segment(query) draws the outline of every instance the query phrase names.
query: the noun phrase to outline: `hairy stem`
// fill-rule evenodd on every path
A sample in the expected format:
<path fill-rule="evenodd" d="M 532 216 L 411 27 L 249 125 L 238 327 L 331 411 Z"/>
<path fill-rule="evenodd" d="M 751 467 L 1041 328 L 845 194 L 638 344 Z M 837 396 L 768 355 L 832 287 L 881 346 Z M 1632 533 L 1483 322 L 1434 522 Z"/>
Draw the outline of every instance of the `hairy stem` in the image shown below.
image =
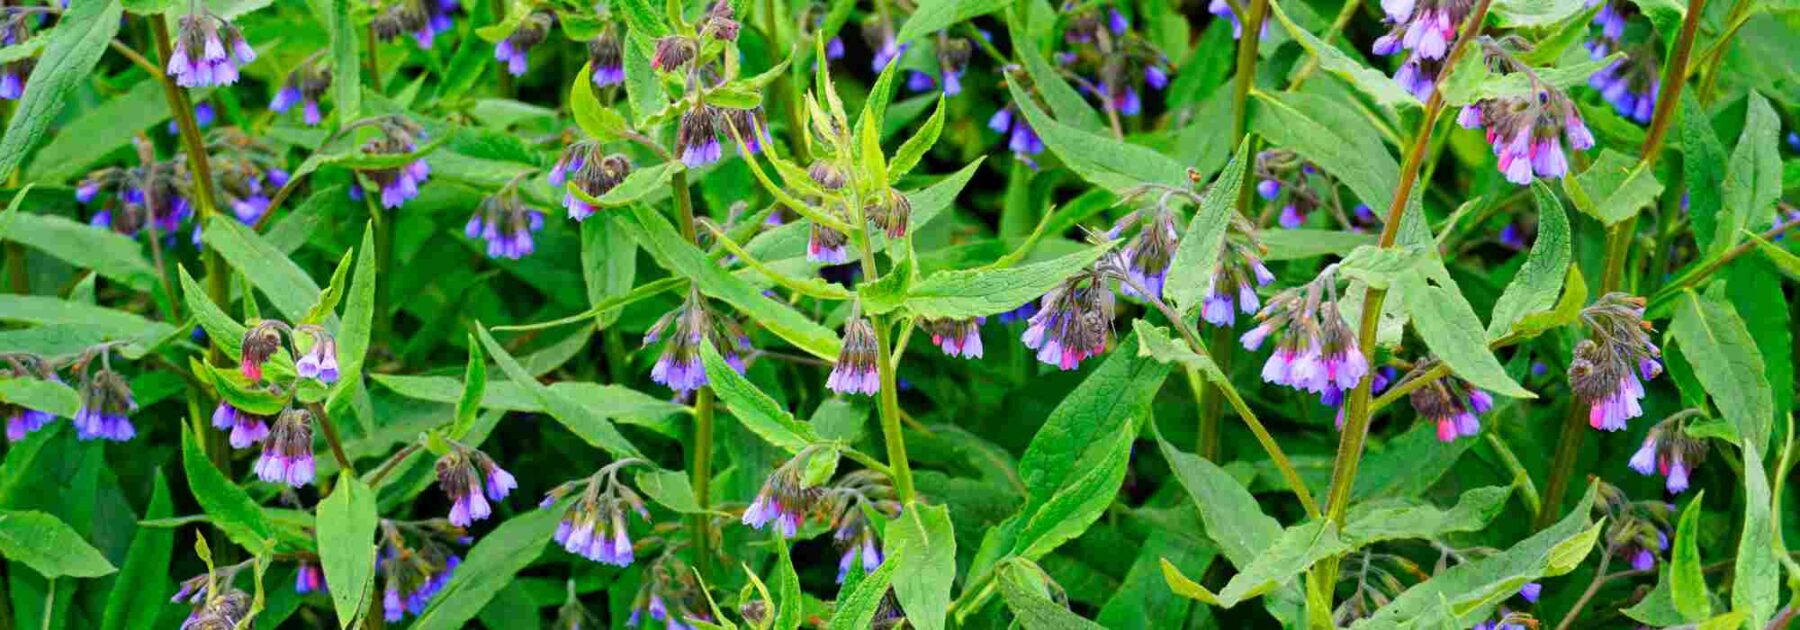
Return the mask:
<path fill-rule="evenodd" d="M 702 508 L 709 504 L 714 426 L 714 394 L 709 386 L 703 386 L 696 393 L 695 414 L 690 456 L 690 484 Z M 696 223 L 691 195 L 685 170 L 678 170 L 670 179 L 671 196 L 675 199 L 678 223 L 683 239 L 690 244 L 696 243 Z M 710 572 L 710 518 L 702 514 L 693 516 L 690 524 L 696 552 L 695 561 L 703 572 Z"/>
<path fill-rule="evenodd" d="M 901 431 L 901 415 L 897 399 L 897 374 L 892 362 L 892 351 L 889 336 L 890 329 L 886 317 L 875 317 L 873 323 L 877 344 L 877 366 L 880 382 L 880 412 L 883 437 L 887 449 L 888 464 L 898 497 L 902 504 L 910 503 L 917 497 L 903 435 Z"/>
<path fill-rule="evenodd" d="M 1663 91 L 1658 97 L 1653 119 L 1640 154 L 1640 168 L 1651 169 L 1658 158 L 1674 116 L 1687 73 L 1687 66 L 1706 0 L 1688 0 L 1687 13 L 1663 78 Z M 1543 505 L 1536 522 L 1538 529 L 1546 528 L 1557 519 L 1586 431 L 1583 426 L 1589 414 L 1578 399 L 1573 399 L 1561 430 L 1562 435 L 1545 488 Z M 1635 236 L 1637 219 L 1636 214 L 1610 227 L 1607 236 L 1603 276 L 1597 295 L 1602 296 L 1620 290 L 1624 282 L 1626 262 Z"/>
<path fill-rule="evenodd" d="M 329 418 L 324 408 L 316 402 L 308 405 L 329 446 L 335 460 L 339 466 L 339 469 L 352 475 L 356 474 L 353 464 L 347 456 L 334 423 Z"/>
<path fill-rule="evenodd" d="M 193 194 L 198 210 L 198 220 L 204 227 L 217 212 L 211 166 L 204 141 L 194 116 L 194 109 L 185 90 L 176 84 L 166 72 L 156 72 L 155 76 L 162 82 L 166 102 L 176 123 L 183 148 L 193 180 Z M 219 308 L 228 308 L 230 270 L 216 249 L 208 247 L 203 254 L 207 295 Z M 158 68 L 166 67 L 172 50 L 167 25 L 160 15 L 148 17 L 159 62 Z M 218 343 L 213 342 L 208 357 L 210 362 L 218 363 L 224 359 Z"/>

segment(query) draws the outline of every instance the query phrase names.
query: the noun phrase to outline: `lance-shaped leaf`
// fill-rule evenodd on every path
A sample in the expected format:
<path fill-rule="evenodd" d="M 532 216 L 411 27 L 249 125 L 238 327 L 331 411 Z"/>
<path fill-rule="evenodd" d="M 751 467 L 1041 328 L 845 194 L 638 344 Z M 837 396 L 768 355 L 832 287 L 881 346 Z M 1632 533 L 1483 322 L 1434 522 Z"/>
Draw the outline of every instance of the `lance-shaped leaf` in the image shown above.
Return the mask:
<path fill-rule="evenodd" d="M 1185 166 L 1154 150 L 1079 129 L 1055 120 L 1041 110 L 1013 78 L 1009 76 L 1008 83 L 1014 104 L 1051 151 L 1060 157 L 1067 166 L 1088 181 L 1122 196 L 1147 183 L 1185 189 L 1189 185 Z"/>
<path fill-rule="evenodd" d="M 1717 236 L 1713 241 L 1714 251 L 1721 251 L 1737 244 L 1744 229 L 1760 230 L 1769 224 L 1774 215 L 1774 205 L 1781 195 L 1783 170 L 1779 149 L 1780 120 L 1766 99 L 1756 92 L 1751 92 L 1744 128 L 1732 153 L 1723 187 Z"/>
<path fill-rule="evenodd" d="M 482 344 L 509 379 L 522 387 L 554 418 L 591 445 L 605 450 L 616 457 L 641 456 L 639 452 L 617 429 L 608 418 L 595 413 L 563 392 L 549 388 L 538 381 L 492 337 L 486 329 L 477 325 L 476 333 Z"/>
<path fill-rule="evenodd" d="M 157 278 L 155 270 L 141 253 L 142 246 L 138 241 L 109 229 L 92 227 L 60 216 L 31 213 L 16 209 L 27 193 L 21 190 L 4 216 L 0 216 L 0 241 L 17 243 L 43 252 L 82 269 L 88 269 L 106 278 L 123 284 L 138 291 L 157 292 Z"/>
<path fill-rule="evenodd" d="M 1043 262 L 1007 268 L 945 271 L 936 273 L 915 284 L 907 291 L 904 305 L 908 310 L 926 319 L 979 317 L 1009 311 L 1040 297 L 1077 273 L 1087 268 L 1113 248 L 1117 242 L 1110 242 Z"/>
<path fill-rule="evenodd" d="M 81 405 L 81 397 L 76 391 L 66 384 L 56 381 L 26 377 L 0 379 L 0 401 L 20 407 L 49 413 L 62 418 L 74 418 Z"/>
<path fill-rule="evenodd" d="M 249 496 L 246 491 L 230 481 L 210 462 L 200 448 L 193 433 L 184 426 L 182 433 L 182 466 L 195 500 L 216 525 L 234 542 L 248 550 L 262 552 L 273 548 L 275 538 L 274 527 L 268 515 Z"/>
<path fill-rule="evenodd" d="M 840 597 L 829 625 L 830 630 L 863 630 L 869 627 L 887 592 L 893 576 L 895 566 L 895 562 L 883 562 L 878 569 L 857 582 L 848 594 Z"/>
<path fill-rule="evenodd" d="M 46 578 L 70 577 L 91 578 L 112 574 L 117 570 L 104 556 L 71 527 L 56 517 L 43 512 L 0 510 L 0 556 L 22 563 Z"/>
<path fill-rule="evenodd" d="M 914 503 L 905 506 L 899 517 L 889 522 L 885 529 L 886 557 L 896 565 L 892 585 L 902 609 L 906 611 L 908 624 L 924 630 L 943 630 L 950 598 L 951 587 L 956 575 L 956 543 L 948 509 L 943 506 L 930 506 Z"/>
<path fill-rule="evenodd" d="M 1294 22 L 1286 13 L 1280 2 L 1273 2 L 1269 4 L 1269 17 L 1279 22 L 1295 40 L 1310 54 L 1318 58 L 1320 68 L 1343 79 L 1383 105 L 1395 107 L 1419 107 L 1421 103 L 1389 76 L 1352 58 L 1342 51 L 1326 43 Z"/>
<path fill-rule="evenodd" d="M 1673 319 L 1668 331 L 1681 347 L 1681 354 L 1693 367 L 1693 372 L 1724 417 L 1745 441 L 1744 447 L 1766 453 L 1772 427 L 1773 403 L 1761 355 L 1741 318 L 1730 304 L 1713 296 L 1704 296 L 1685 290 L 1675 298 Z"/>
<path fill-rule="evenodd" d="M 1454 506 L 1448 510 L 1410 500 L 1398 500 L 1380 504 L 1363 504 L 1352 507 L 1342 536 L 1352 549 L 1385 540 L 1424 538 L 1436 539 L 1448 533 L 1480 530 L 1504 508 L 1511 491 L 1510 485 L 1479 488 L 1465 492 Z"/>
<path fill-rule="evenodd" d="M 703 341 L 701 351 L 709 383 L 718 397 L 744 426 L 770 443 L 791 453 L 796 453 L 819 441 L 811 426 L 796 419 L 771 398 L 762 392 L 728 364 L 709 341 Z"/>
<path fill-rule="evenodd" d="M 302 320 L 320 297 L 321 289 L 305 271 L 247 226 L 230 217 L 215 217 L 207 225 L 203 233 L 205 244 L 219 252 L 234 268 L 240 270 L 269 300 L 280 313 L 293 320 Z M 336 329 L 336 316 L 330 316 L 326 328 Z"/>
<path fill-rule="evenodd" d="M 1704 491 L 1700 491 L 1682 512 L 1679 519 L 1670 559 L 1669 585 L 1673 606 L 1690 622 L 1696 622 L 1711 616 L 1712 610 L 1702 569 L 1698 543 L 1701 508 Z"/>
<path fill-rule="evenodd" d="M 1246 565 L 1216 594 L 1183 575 L 1173 564 L 1164 561 L 1162 567 L 1166 581 L 1176 593 L 1215 606 L 1229 608 L 1244 600 L 1270 592 L 1298 576 L 1321 559 L 1344 552 L 1350 548 L 1338 537 L 1336 526 L 1326 521 L 1311 521 L 1304 524 L 1284 530 L 1271 546 L 1264 549 Z"/>
<path fill-rule="evenodd" d="M 342 474 L 332 492 L 319 502 L 316 531 L 320 562 L 341 628 L 351 628 L 368 607 L 375 582 L 375 538 L 378 516 L 374 492 L 353 475 L 346 472 Z"/>
<path fill-rule="evenodd" d="M 1536 240 L 1525 262 L 1495 304 L 1489 321 L 1487 337 L 1491 340 L 1503 337 L 1514 329 L 1514 324 L 1528 315 L 1545 311 L 1553 306 L 1562 287 L 1571 259 L 1571 235 L 1569 223 L 1561 204 L 1547 185 L 1540 181 L 1532 185 L 1533 199 L 1540 219 Z"/>
<path fill-rule="evenodd" d="M 1402 275 L 1398 287 L 1414 328 L 1425 341 L 1427 346 L 1459 376 L 1477 387 L 1499 395 L 1527 399 L 1537 397 L 1510 377 L 1485 342 L 1486 336 L 1473 309 L 1447 274 L 1434 274 L 1436 284 L 1428 283 L 1423 272 Z"/>
<path fill-rule="evenodd" d="M 1237 215 L 1235 205 L 1243 180 L 1244 167 L 1250 157 L 1247 141 L 1241 143 L 1219 178 L 1204 194 L 1178 245 L 1165 281 L 1164 296 L 1184 312 L 1190 312 L 1201 304 L 1202 298 L 1211 286 L 1228 227 Z"/>
<path fill-rule="evenodd" d="M 71 4 L 58 20 L 55 28 L 45 35 L 49 41 L 25 84 L 27 88 L 15 107 L 0 141 L 0 180 L 10 179 L 31 149 L 36 145 L 64 105 L 69 102 L 75 88 L 92 78 L 93 69 L 121 27 L 121 5 L 115 0 L 93 0 Z"/>
<path fill-rule="evenodd" d="M 517 573 L 536 560 L 552 537 L 562 515 L 560 510 L 530 509 L 510 519 L 480 538 L 440 592 L 431 598 L 429 606 L 420 614 L 411 627 L 424 630 L 462 628 L 506 586 L 513 583 Z"/>
<path fill-rule="evenodd" d="M 1019 625 L 1028 630 L 1100 630 L 1105 627 L 1084 618 L 1069 610 L 1066 605 L 1052 601 L 1042 575 L 1042 569 L 1030 569 L 1023 563 L 1013 563 L 1003 568 L 999 578 L 999 590 L 1007 605 L 1013 612 Z"/>

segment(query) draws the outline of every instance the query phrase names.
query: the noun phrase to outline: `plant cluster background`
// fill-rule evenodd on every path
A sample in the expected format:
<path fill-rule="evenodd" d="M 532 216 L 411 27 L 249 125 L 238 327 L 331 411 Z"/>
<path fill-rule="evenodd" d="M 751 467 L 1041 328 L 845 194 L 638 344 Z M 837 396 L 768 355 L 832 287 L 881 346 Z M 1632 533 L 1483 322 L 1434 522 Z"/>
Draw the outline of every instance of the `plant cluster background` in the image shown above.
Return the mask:
<path fill-rule="evenodd" d="M 0 0 L 0 512 L 0 630 L 15 628 L 1086 628 L 1789 628 L 1800 611 L 1800 493 L 1795 492 L 1795 226 L 1800 225 L 1800 2 L 1759 0 Z"/>

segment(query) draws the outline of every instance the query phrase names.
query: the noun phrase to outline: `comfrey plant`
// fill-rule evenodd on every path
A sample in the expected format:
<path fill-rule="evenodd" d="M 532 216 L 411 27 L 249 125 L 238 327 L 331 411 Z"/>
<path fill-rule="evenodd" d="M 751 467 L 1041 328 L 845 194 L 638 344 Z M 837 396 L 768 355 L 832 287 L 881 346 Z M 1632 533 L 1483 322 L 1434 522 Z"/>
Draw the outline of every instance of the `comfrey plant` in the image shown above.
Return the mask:
<path fill-rule="evenodd" d="M 1645 382 L 1653 379 L 1662 372 L 1661 351 L 1650 339 L 1652 324 L 1644 319 L 1644 300 L 1618 293 L 1605 295 L 1581 312 L 1581 320 L 1587 327 L 1591 337 L 1577 344 L 1568 371 L 1569 387 L 1583 404 L 1589 405 L 1588 422 L 1595 430 L 1616 431 L 1625 429 L 1627 420 L 1643 415 L 1641 401 L 1646 396 Z"/>
<path fill-rule="evenodd" d="M 630 514 L 635 513 L 646 522 L 651 518 L 640 495 L 618 479 L 618 473 L 627 467 L 646 465 L 645 461 L 638 459 L 624 459 L 607 465 L 586 479 L 566 482 L 551 489 L 540 503 L 540 508 L 547 510 L 564 510 L 553 537 L 555 542 L 571 553 L 600 563 L 623 567 L 629 566 L 636 560 L 635 547 L 629 532 Z M 571 503 L 564 504 L 566 497 L 573 497 Z"/>
<path fill-rule="evenodd" d="M 1355 333 L 1343 317 L 1338 300 L 1337 275 L 1334 268 L 1328 268 L 1315 279 L 1301 286 L 1284 290 L 1269 299 L 1257 313 L 1257 325 L 1239 337 L 1239 341 L 1248 350 L 1256 351 L 1272 336 L 1276 338 L 1274 350 L 1262 366 L 1261 374 L 1264 381 L 1319 395 L 1322 404 L 1336 407 L 1348 390 L 1356 387 L 1369 372 L 1369 366 Z"/>

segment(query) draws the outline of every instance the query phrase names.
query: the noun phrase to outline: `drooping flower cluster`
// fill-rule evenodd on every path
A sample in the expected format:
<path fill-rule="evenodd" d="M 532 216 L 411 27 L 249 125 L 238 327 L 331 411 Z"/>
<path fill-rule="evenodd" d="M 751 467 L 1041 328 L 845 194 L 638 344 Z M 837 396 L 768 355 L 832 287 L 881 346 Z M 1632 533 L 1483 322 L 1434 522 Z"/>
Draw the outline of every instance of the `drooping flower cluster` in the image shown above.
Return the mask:
<path fill-rule="evenodd" d="M 966 39 L 943 36 L 938 39 L 935 58 L 936 64 L 936 72 L 913 70 L 907 70 L 906 88 L 913 92 L 924 92 L 940 88 L 944 96 L 956 96 L 962 92 L 962 77 L 966 71 L 972 52 L 972 44 Z"/>
<path fill-rule="evenodd" d="M 1601 480 L 1598 484 L 1598 498 L 1594 507 L 1597 516 L 1604 515 L 1610 524 L 1607 529 L 1603 541 L 1609 554 L 1627 559 L 1633 570 L 1641 572 L 1654 571 L 1660 555 L 1669 548 L 1670 523 L 1675 513 L 1674 505 L 1661 501 L 1632 501 L 1618 488 Z"/>
<path fill-rule="evenodd" d="M 486 242 L 486 253 L 490 258 L 521 259 L 535 251 L 533 234 L 541 230 L 544 224 L 543 213 L 524 204 L 518 191 L 515 180 L 494 194 L 484 198 L 465 225 L 465 235 L 472 239 L 480 239 Z"/>
<path fill-rule="evenodd" d="M 1458 116 L 1458 123 L 1466 129 L 1486 129 L 1486 138 L 1498 158 L 1499 169 L 1511 183 L 1528 186 L 1535 177 L 1558 179 L 1568 173 L 1568 160 L 1564 147 L 1565 139 L 1569 150 L 1586 151 L 1596 143 L 1573 102 L 1562 92 L 1547 87 L 1536 90 L 1533 95 L 1485 99 L 1463 107 Z"/>
<path fill-rule="evenodd" d="M 322 567 L 318 564 L 302 560 L 296 567 L 294 592 L 302 595 L 314 592 L 324 592 L 326 588 Z"/>
<path fill-rule="evenodd" d="M 891 188 L 884 193 L 878 193 L 864 206 L 864 215 L 878 227 L 891 239 L 903 238 L 906 234 L 910 224 L 912 209 L 910 200 L 900 191 Z"/>
<path fill-rule="evenodd" d="M 1356 333 L 1345 322 L 1337 302 L 1335 270 L 1329 268 L 1318 277 L 1305 285 L 1284 290 L 1269 300 L 1257 314 L 1258 325 L 1239 338 L 1245 349 L 1255 351 L 1272 335 L 1279 336 L 1274 350 L 1264 364 L 1261 374 L 1264 381 L 1320 395 L 1322 404 L 1335 407 L 1342 399 L 1343 393 L 1355 387 L 1369 371 L 1367 360 L 1359 346 Z"/>
<path fill-rule="evenodd" d="M 167 237 L 175 233 L 193 213 L 193 207 L 189 200 L 191 185 L 184 159 L 164 162 L 151 161 L 136 167 L 110 167 L 89 173 L 77 186 L 74 199 L 83 204 L 99 203 L 100 207 L 89 219 L 90 225 L 107 228 L 124 235 L 135 236 L 147 227 L 160 237 Z"/>
<path fill-rule="evenodd" d="M 1696 410 L 1688 410 L 1669 417 L 1651 428 L 1642 445 L 1629 460 L 1628 464 L 1634 471 L 1647 476 L 1660 474 L 1665 477 L 1665 489 L 1672 494 L 1680 494 L 1689 487 L 1691 474 L 1695 467 L 1704 460 L 1707 450 L 1706 443 L 1702 440 L 1691 437 L 1685 432 L 1686 420 L 1698 414 Z"/>
<path fill-rule="evenodd" d="M 251 597 L 241 590 L 227 587 L 215 595 L 203 589 L 187 598 L 192 607 L 189 615 L 180 626 L 181 630 L 232 630 L 249 614 L 251 607 Z M 183 594 L 178 592 L 175 602 L 180 603 Z"/>
<path fill-rule="evenodd" d="M 1609 431 L 1624 430 L 1628 419 L 1640 416 L 1643 412 L 1639 401 L 1646 395 L 1643 382 L 1653 379 L 1662 372 L 1659 349 L 1648 335 L 1654 329 L 1644 317 L 1644 299 L 1620 293 L 1604 295 L 1580 314 L 1592 337 L 1576 344 L 1568 374 L 1571 389 L 1581 404 L 1590 405 L 1589 422 L 1593 428 Z"/>
<path fill-rule="evenodd" d="M 1222 243 L 1217 265 L 1206 293 L 1202 298 L 1201 319 L 1215 326 L 1226 327 L 1234 326 L 1238 313 L 1248 315 L 1256 313 L 1262 304 L 1255 289 L 1273 284 L 1275 277 L 1261 259 L 1267 253 L 1253 226 L 1243 217 L 1234 214 L 1228 227 L 1226 237 Z"/>
<path fill-rule="evenodd" d="M 319 100 L 329 88 L 333 79 L 330 68 L 320 62 L 321 57 L 310 57 L 289 73 L 269 104 L 269 110 L 284 114 L 299 105 L 302 121 L 309 126 L 316 126 L 322 122 L 322 114 L 319 107 Z"/>
<path fill-rule="evenodd" d="M 747 335 L 735 320 L 723 313 L 715 312 L 697 288 L 693 288 L 680 306 L 662 316 L 646 333 L 643 340 L 645 346 L 661 341 L 664 347 L 651 371 L 652 380 L 679 392 L 690 392 L 706 385 L 708 379 L 701 357 L 701 346 L 709 341 L 727 363 L 741 374 L 745 368 L 745 359 L 753 349 Z"/>
<path fill-rule="evenodd" d="M 1493 400 L 1491 395 L 1458 378 L 1447 377 L 1433 380 L 1409 393 L 1409 400 L 1421 419 L 1435 425 L 1438 439 L 1446 443 L 1452 442 L 1458 437 L 1474 437 L 1480 433 L 1480 416 L 1493 408 Z M 1434 364 L 1429 361 L 1422 361 L 1408 374 L 1407 379 L 1418 378 Z"/>
<path fill-rule="evenodd" d="M 623 567 L 631 565 L 636 558 L 628 527 L 629 513 L 636 512 L 643 521 L 650 522 L 649 514 L 641 497 L 616 476 L 625 467 L 645 463 L 636 459 L 624 459 L 607 465 L 588 478 L 561 484 L 549 491 L 540 504 L 540 509 L 553 509 L 566 497 L 573 494 L 578 497 L 566 507 L 552 539 L 569 552 L 600 563 Z"/>
<path fill-rule="evenodd" d="M 591 70 L 591 79 L 596 87 L 605 87 L 622 84 L 625 79 L 621 42 L 609 27 L 588 43 L 588 58 Z"/>
<path fill-rule="evenodd" d="M 91 373 L 83 371 L 80 389 L 81 404 L 73 420 L 79 440 L 102 439 L 121 442 L 131 440 L 136 434 L 136 429 L 128 416 L 138 408 L 129 385 L 125 379 L 105 365 L 106 350 L 102 350 L 103 366 Z"/>
<path fill-rule="evenodd" d="M 942 319 L 926 320 L 921 323 L 921 327 L 930 334 L 932 343 L 940 348 L 947 356 L 973 359 L 983 357 L 983 346 L 980 334 L 980 325 L 985 322 L 985 318 L 973 318 L 969 319 Z"/>
<path fill-rule="evenodd" d="M 217 429 L 229 432 L 228 440 L 233 449 L 244 449 L 262 441 L 269 436 L 268 417 L 241 410 L 222 400 L 216 407 L 211 417 L 211 423 Z"/>
<path fill-rule="evenodd" d="M 181 86 L 190 88 L 232 85 L 239 79 L 239 64 L 248 64 L 256 59 L 256 53 L 233 24 L 221 17 L 206 12 L 185 14 L 180 20 L 166 68 L 167 73 Z"/>
<path fill-rule="evenodd" d="M 432 49 L 437 34 L 450 31 L 454 27 L 453 16 L 462 9 L 459 0 L 400 0 L 387 5 L 385 11 L 371 20 L 370 27 L 382 42 L 391 41 L 403 33 L 410 33 L 419 49 Z"/>
<path fill-rule="evenodd" d="M 622 154 L 603 155 L 598 144 L 588 141 L 582 141 L 570 145 L 554 164 L 548 175 L 548 183 L 559 188 L 577 189 L 591 198 L 599 198 L 614 188 L 628 176 L 632 167 L 630 161 Z M 571 190 L 565 190 L 563 201 L 568 217 L 579 222 L 593 215 L 598 210 Z"/>
<path fill-rule="evenodd" d="M 290 408 L 280 413 L 263 444 L 263 449 L 253 468 L 256 475 L 267 483 L 284 484 L 294 488 L 302 487 L 313 482 L 316 470 L 313 448 L 312 414 L 306 410 Z"/>
<path fill-rule="evenodd" d="M 1619 115 L 1641 124 L 1650 123 L 1660 92 L 1660 77 L 1657 61 L 1660 50 L 1651 40 L 1628 44 L 1624 42 L 1627 23 L 1639 14 L 1633 3 L 1606 1 L 1595 16 L 1593 24 L 1599 27 L 1598 35 L 1585 43 L 1592 59 L 1603 60 L 1615 52 L 1625 52 L 1625 57 L 1613 61 L 1589 77 L 1588 85 L 1598 91 Z M 1603 0 L 1589 0 L 1589 6 Z"/>
<path fill-rule="evenodd" d="M 865 42 L 873 53 L 870 64 L 871 69 L 878 74 L 884 71 L 890 63 L 900 59 L 912 44 L 898 44 L 893 26 L 884 15 L 880 15 L 863 24 L 861 31 Z"/>
<path fill-rule="evenodd" d="M 1065 30 L 1063 40 L 1070 45 L 1070 50 L 1057 56 L 1058 60 L 1078 77 L 1094 77 L 1090 79 L 1079 78 L 1077 84 L 1083 92 L 1100 100 L 1105 108 L 1123 116 L 1137 116 L 1143 112 L 1143 100 L 1138 86 L 1145 86 L 1158 92 L 1166 88 L 1170 80 L 1171 64 L 1162 52 L 1131 28 L 1130 20 L 1116 8 L 1107 8 L 1103 25 L 1101 16 L 1093 10 L 1077 15 Z"/>
<path fill-rule="evenodd" d="M 793 538 L 800 528 L 820 507 L 827 493 L 815 483 L 809 485 L 805 475 L 807 460 L 816 453 L 809 449 L 797 454 L 772 472 L 742 516 L 741 522 L 758 530 L 770 525 L 785 538 Z"/>
<path fill-rule="evenodd" d="M 1106 233 L 1107 240 L 1117 240 L 1129 237 L 1120 250 L 1130 281 L 1121 283 L 1120 291 L 1128 296 L 1140 296 L 1136 287 L 1142 286 L 1154 297 L 1162 297 L 1167 276 L 1180 236 L 1176 214 L 1172 209 L 1160 204 L 1136 210 L 1120 218 Z"/>
<path fill-rule="evenodd" d="M 213 145 L 218 147 L 210 156 L 217 201 L 232 210 L 233 214 L 242 224 L 253 225 L 268 211 L 272 198 L 280 188 L 288 183 L 289 173 L 280 166 L 281 155 L 259 139 L 252 137 L 235 127 L 229 127 L 213 132 L 210 136 Z M 194 244 L 199 247 L 201 225 L 196 221 L 193 233 Z"/>
<path fill-rule="evenodd" d="M 0 400 L 0 419 L 4 419 L 7 442 L 17 442 L 46 426 L 55 419 L 55 415 L 45 411 L 29 408 L 16 403 Z M 0 353 L 0 361 L 5 362 L 0 367 L 0 379 L 32 379 L 61 383 L 51 363 L 35 355 L 25 354 Z"/>
<path fill-rule="evenodd" d="M 399 207 L 419 194 L 419 188 L 430 176 L 430 165 L 421 157 L 415 160 L 393 167 L 364 170 L 359 172 L 378 187 L 380 202 L 383 208 L 392 209 Z M 425 138 L 425 132 L 415 123 L 401 116 L 393 116 L 382 120 L 379 124 L 381 135 L 371 140 L 362 147 L 363 153 L 374 156 L 394 156 L 412 153 L 419 148 L 419 141 Z M 361 188 L 352 188 L 352 197 L 360 199 Z"/>
<path fill-rule="evenodd" d="M 1032 168 L 1036 168 L 1035 156 L 1045 151 L 1045 144 L 1032 128 L 1023 114 L 1019 113 L 1013 105 L 1009 104 L 996 111 L 988 120 L 988 128 L 1007 138 L 1007 147 L 1013 154 L 1015 158 L 1024 162 Z"/>
<path fill-rule="evenodd" d="M 853 568 L 859 567 L 864 575 L 872 573 L 880 567 L 884 559 L 876 534 L 877 526 L 868 519 L 871 513 L 890 519 L 899 516 L 902 507 L 894 498 L 893 489 L 884 477 L 872 471 L 860 470 L 845 475 L 837 482 L 823 489 L 822 509 L 827 515 L 833 533 L 832 541 L 841 551 L 836 582 L 843 584 Z"/>
<path fill-rule="evenodd" d="M 528 54 L 531 49 L 545 40 L 554 21 L 554 14 L 547 11 L 535 11 L 525 17 L 518 25 L 513 32 L 495 44 L 494 55 L 496 60 L 506 65 L 507 72 L 513 76 L 522 76 L 528 69 Z"/>
<path fill-rule="evenodd" d="M 441 456 L 435 464 L 438 486 L 453 504 L 447 520 L 453 525 L 466 528 L 476 521 L 486 519 L 491 513 L 490 501 L 501 501 L 518 486 L 515 477 L 495 463 L 493 459 L 480 450 L 452 441 L 448 452 Z"/>
<path fill-rule="evenodd" d="M 645 574 L 642 584 L 632 601 L 625 627 L 635 628 L 643 625 L 647 616 L 650 621 L 664 622 L 666 630 L 693 630 L 695 622 L 712 622 L 713 618 L 707 607 L 707 600 L 703 587 L 696 578 L 693 569 L 674 554 L 662 554 L 651 563 Z"/>
<path fill-rule="evenodd" d="M 406 522 L 382 519 L 378 530 L 382 545 L 376 564 L 381 593 L 384 618 L 388 623 L 398 623 L 408 614 L 417 615 L 423 612 L 432 600 L 450 580 L 461 560 L 450 544 L 468 544 L 467 532 L 442 520 Z"/>
<path fill-rule="evenodd" d="M 1371 52 L 1384 56 L 1393 55 L 1403 51 L 1407 53 L 1394 77 L 1399 84 L 1421 101 L 1428 100 L 1435 91 L 1437 80 L 1462 23 L 1472 8 L 1473 0 L 1384 0 L 1380 3 L 1391 30 L 1375 41 Z"/>
<path fill-rule="evenodd" d="M 35 67 L 37 58 L 28 55 L 16 60 L 0 63 L 0 100 L 18 100 L 23 96 L 27 79 Z M 9 47 L 21 45 L 33 35 L 29 27 L 34 20 L 28 19 L 35 11 L 29 11 L 24 7 L 7 7 L 0 10 L 0 47 Z"/>
<path fill-rule="evenodd" d="M 1035 351 L 1038 361 L 1066 371 L 1076 369 L 1081 361 L 1104 352 L 1112 341 L 1116 300 L 1108 281 L 1126 277 L 1128 267 L 1122 256 L 1115 253 L 1109 255 L 1093 268 L 1072 276 L 1040 299 L 1038 312 L 1030 317 L 1028 326 L 1021 339 L 1025 346 Z"/>
<path fill-rule="evenodd" d="M 1280 227 L 1288 229 L 1300 228 L 1316 209 L 1327 208 L 1345 226 L 1355 225 L 1348 217 L 1344 216 L 1336 183 L 1312 164 L 1291 151 L 1283 149 L 1269 149 L 1258 153 L 1255 165 L 1256 189 L 1258 196 L 1269 203 L 1270 210 L 1265 210 L 1258 224 L 1266 224 L 1269 211 L 1279 207 L 1276 222 Z"/>
<path fill-rule="evenodd" d="M 822 211 L 842 218 L 845 210 L 834 194 L 843 189 L 847 182 L 844 172 L 826 160 L 814 161 L 808 170 L 808 177 L 821 188 L 824 195 L 806 195 L 803 200 L 814 207 L 824 206 Z M 847 243 L 849 239 L 848 235 L 838 230 L 815 222 L 811 223 L 806 258 L 810 261 L 833 265 L 842 264 L 848 261 Z"/>
<path fill-rule="evenodd" d="M 304 332 L 310 336 L 312 343 L 295 363 L 296 374 L 301 378 L 315 379 L 325 384 L 335 383 L 339 375 L 335 339 L 321 327 L 316 325 L 303 325 L 295 329 L 295 333 Z M 290 334 L 290 339 L 294 339 L 295 335 Z"/>
<path fill-rule="evenodd" d="M 875 395 L 881 388 L 878 367 L 878 340 L 870 321 L 854 311 L 844 326 L 844 337 L 840 352 L 827 381 L 827 388 L 845 394 Z"/>

